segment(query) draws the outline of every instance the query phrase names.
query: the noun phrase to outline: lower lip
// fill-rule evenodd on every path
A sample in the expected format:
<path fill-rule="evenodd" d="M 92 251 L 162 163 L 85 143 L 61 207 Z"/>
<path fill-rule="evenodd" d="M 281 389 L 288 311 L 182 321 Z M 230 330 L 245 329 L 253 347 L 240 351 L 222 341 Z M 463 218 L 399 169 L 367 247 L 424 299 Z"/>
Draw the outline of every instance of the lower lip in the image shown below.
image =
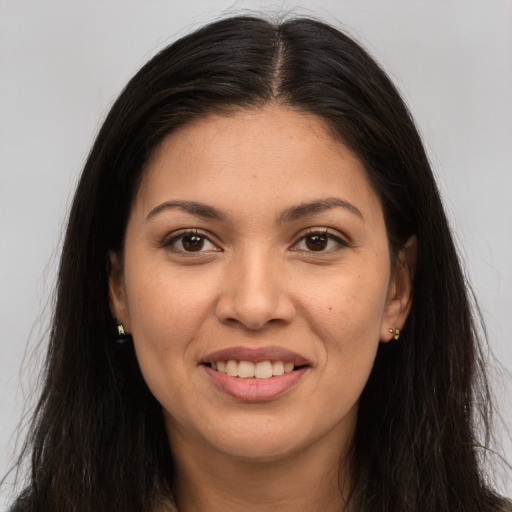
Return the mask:
<path fill-rule="evenodd" d="M 236 377 L 232 377 L 228 375 L 217 371 L 205 365 L 204 368 L 212 382 L 225 393 L 236 399 L 248 402 L 259 402 L 272 400 L 279 397 L 296 386 L 309 367 L 302 367 L 296 370 L 266 379 L 261 379 L 251 378 L 247 379 Z"/>

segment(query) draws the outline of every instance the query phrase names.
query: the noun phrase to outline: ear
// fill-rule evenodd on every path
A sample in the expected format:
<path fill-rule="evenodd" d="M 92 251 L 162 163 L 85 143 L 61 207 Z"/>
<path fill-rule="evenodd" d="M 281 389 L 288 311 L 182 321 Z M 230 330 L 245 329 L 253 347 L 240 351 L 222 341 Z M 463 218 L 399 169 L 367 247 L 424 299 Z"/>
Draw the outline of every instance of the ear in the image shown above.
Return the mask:
<path fill-rule="evenodd" d="M 130 317 L 126 297 L 126 293 L 123 276 L 123 269 L 122 258 L 120 254 L 110 250 L 108 254 L 109 288 L 109 299 L 110 309 L 113 316 L 119 323 L 122 323 L 127 333 L 131 333 L 130 321 Z"/>
<path fill-rule="evenodd" d="M 397 329 L 402 330 L 411 308 L 413 291 L 412 286 L 416 261 L 417 245 L 417 240 L 415 236 L 411 236 L 398 253 L 392 276 L 389 284 L 387 302 L 381 327 L 380 341 L 384 342 L 388 342 L 393 339 Z"/>

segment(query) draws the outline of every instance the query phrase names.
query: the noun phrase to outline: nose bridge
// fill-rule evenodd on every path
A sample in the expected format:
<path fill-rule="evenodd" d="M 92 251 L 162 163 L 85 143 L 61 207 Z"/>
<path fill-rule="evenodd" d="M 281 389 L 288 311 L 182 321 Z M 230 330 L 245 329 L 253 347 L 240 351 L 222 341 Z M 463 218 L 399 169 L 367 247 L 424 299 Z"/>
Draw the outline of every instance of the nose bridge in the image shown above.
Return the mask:
<path fill-rule="evenodd" d="M 235 253 L 227 270 L 226 280 L 223 294 L 219 301 L 218 314 L 220 320 L 240 323 L 252 330 L 260 329 L 270 321 L 281 320 L 286 322 L 290 321 L 293 315 L 294 309 L 287 291 L 286 281 L 279 256 L 270 248 L 254 244 L 245 247 Z"/>
<path fill-rule="evenodd" d="M 277 258 L 272 257 L 271 251 L 265 248 L 254 246 L 241 251 L 239 255 L 236 259 L 236 263 L 233 270 L 235 283 L 235 293 L 239 303 L 256 306 L 267 307 L 275 300 L 278 284 L 275 278 L 275 274 L 277 262 Z"/>

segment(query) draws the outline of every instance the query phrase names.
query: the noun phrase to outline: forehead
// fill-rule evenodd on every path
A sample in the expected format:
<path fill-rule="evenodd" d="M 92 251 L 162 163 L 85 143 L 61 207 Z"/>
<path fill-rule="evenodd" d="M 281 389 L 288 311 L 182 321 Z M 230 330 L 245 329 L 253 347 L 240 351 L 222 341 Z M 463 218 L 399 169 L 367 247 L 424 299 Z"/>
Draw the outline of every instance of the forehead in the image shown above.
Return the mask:
<path fill-rule="evenodd" d="M 227 114 L 213 114 L 199 118 L 168 135 L 153 152 L 145 166 L 137 199 L 138 206 L 147 211 L 160 202 L 176 199 L 188 199 L 217 204 L 227 210 L 240 206 L 247 208 L 265 198 L 268 207 L 302 202 L 335 195 L 350 196 L 365 208 L 375 209 L 380 203 L 361 161 L 347 146 L 337 139 L 324 121 L 316 115 L 273 105 L 259 109 L 234 111 Z"/>

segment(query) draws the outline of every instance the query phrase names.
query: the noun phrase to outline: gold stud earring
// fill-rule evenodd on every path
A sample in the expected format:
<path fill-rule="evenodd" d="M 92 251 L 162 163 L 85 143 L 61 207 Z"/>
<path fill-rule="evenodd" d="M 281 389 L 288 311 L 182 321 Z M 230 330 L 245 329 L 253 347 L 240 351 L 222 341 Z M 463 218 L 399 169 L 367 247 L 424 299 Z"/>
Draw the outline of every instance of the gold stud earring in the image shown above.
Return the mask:
<path fill-rule="evenodd" d="M 398 329 L 393 330 L 395 329 L 390 328 L 389 331 L 389 332 L 393 334 L 394 340 L 398 340 L 400 336 L 400 330 Z"/>
<path fill-rule="evenodd" d="M 126 332 L 122 323 L 118 323 L 117 326 L 117 331 L 116 342 L 120 344 L 124 343 L 127 340 L 128 336 Z"/>

